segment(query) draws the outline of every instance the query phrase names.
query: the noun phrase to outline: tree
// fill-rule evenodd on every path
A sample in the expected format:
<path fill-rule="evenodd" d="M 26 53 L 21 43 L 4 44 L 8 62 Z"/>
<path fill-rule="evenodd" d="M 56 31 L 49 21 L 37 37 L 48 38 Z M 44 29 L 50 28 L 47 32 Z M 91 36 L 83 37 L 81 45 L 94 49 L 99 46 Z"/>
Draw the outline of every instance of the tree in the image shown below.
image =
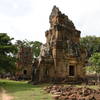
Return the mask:
<path fill-rule="evenodd" d="M 33 55 L 34 58 L 38 57 L 40 53 L 40 48 L 42 44 L 41 42 L 37 41 L 36 41 L 32 43 Z"/>
<path fill-rule="evenodd" d="M 90 55 L 92 55 L 97 52 L 100 52 L 100 37 L 92 36 L 85 36 L 87 37 L 82 37 L 80 40 L 81 45 L 82 45 L 87 48 L 88 58 L 92 56 Z"/>
<path fill-rule="evenodd" d="M 98 80 L 99 80 L 100 70 L 100 53 L 95 53 L 89 58 L 89 62 L 91 65 L 91 70 L 96 72 L 98 76 Z"/>
<path fill-rule="evenodd" d="M 96 73 L 100 73 L 100 53 L 94 53 L 89 59 L 89 61 L 91 64 L 93 68 L 93 69 Z"/>
<path fill-rule="evenodd" d="M 30 41 L 26 40 L 20 41 L 22 40 L 17 40 L 16 43 L 17 47 L 19 47 L 19 48 L 24 46 L 25 47 L 31 47 L 33 51 L 33 59 L 39 56 L 40 52 L 40 48 L 42 44 L 41 42 L 37 41 Z"/>
<path fill-rule="evenodd" d="M 15 70 L 15 64 L 16 60 L 15 55 L 17 53 L 17 49 L 15 45 L 14 44 L 13 45 L 11 41 L 15 38 L 11 38 L 5 33 L 0 33 L 0 73 L 5 72 L 11 72 Z"/>

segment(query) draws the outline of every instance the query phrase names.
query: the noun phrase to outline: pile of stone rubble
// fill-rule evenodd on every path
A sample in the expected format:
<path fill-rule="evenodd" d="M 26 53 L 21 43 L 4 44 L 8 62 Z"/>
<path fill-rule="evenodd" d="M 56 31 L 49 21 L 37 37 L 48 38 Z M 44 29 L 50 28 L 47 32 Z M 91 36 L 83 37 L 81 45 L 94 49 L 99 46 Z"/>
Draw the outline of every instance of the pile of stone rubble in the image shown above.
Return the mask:
<path fill-rule="evenodd" d="M 49 86 L 44 88 L 44 90 L 48 93 L 54 94 L 53 95 L 53 99 L 56 100 L 100 100 L 100 89 L 97 90 L 88 88 L 87 87 L 83 87 L 79 88 L 74 86 L 66 86 L 56 85 L 52 85 L 54 86 Z"/>

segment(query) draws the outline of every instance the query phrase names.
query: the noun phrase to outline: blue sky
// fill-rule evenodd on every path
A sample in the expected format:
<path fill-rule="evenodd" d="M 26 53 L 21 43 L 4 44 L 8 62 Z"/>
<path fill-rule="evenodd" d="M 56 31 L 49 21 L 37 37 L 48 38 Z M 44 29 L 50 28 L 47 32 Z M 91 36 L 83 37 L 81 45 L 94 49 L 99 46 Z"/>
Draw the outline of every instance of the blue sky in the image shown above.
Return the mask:
<path fill-rule="evenodd" d="M 45 42 L 45 31 L 49 29 L 49 16 L 53 7 L 53 5 L 55 5 L 64 13 L 73 21 L 77 29 L 81 31 L 81 36 L 92 35 L 100 36 L 100 4 L 100 0 L 0 0 L 0 32 L 7 33 L 12 37 L 13 37 L 17 40 L 23 40 L 25 39 L 34 41 L 37 40 L 43 42 Z"/>

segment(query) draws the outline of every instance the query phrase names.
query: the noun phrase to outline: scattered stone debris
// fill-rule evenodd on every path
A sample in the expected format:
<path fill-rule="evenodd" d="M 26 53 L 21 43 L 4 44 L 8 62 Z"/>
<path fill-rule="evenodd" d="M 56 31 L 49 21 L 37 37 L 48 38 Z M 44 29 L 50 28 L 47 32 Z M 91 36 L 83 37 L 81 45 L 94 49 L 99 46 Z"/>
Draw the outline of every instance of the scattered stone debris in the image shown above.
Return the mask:
<path fill-rule="evenodd" d="M 44 88 L 44 90 L 48 93 L 49 93 L 53 94 L 52 98 L 55 100 L 100 100 L 100 89 L 97 90 L 88 88 L 86 87 L 80 87 L 80 88 L 73 86 L 68 86 L 56 85 L 52 85 L 54 86 L 49 86 Z"/>

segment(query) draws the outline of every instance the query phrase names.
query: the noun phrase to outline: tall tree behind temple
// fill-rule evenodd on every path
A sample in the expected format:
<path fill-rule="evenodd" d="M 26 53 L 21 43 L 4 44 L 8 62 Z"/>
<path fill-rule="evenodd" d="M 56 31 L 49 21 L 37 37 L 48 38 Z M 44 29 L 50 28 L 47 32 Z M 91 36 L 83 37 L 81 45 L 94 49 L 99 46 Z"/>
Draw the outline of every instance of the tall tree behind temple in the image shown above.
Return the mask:
<path fill-rule="evenodd" d="M 17 53 L 17 49 L 15 45 L 11 43 L 13 42 L 10 42 L 14 39 L 9 37 L 11 36 L 9 36 L 5 33 L 0 33 L 0 73 L 7 72 L 13 72 L 15 69 L 15 61 L 16 63 L 15 54 Z"/>
<path fill-rule="evenodd" d="M 87 37 L 82 37 L 80 40 L 81 45 L 85 45 L 83 46 L 87 48 L 88 56 L 89 57 L 91 57 L 91 55 L 97 52 L 100 52 L 100 37 L 92 36 L 85 36 Z"/>
<path fill-rule="evenodd" d="M 40 48 L 42 44 L 42 43 L 38 41 L 33 41 L 35 42 L 31 42 L 33 51 L 33 57 L 35 58 L 39 56 L 40 52 Z"/>
<path fill-rule="evenodd" d="M 89 59 L 90 64 L 91 62 L 91 68 L 94 70 L 92 71 L 96 71 L 95 72 L 100 74 L 100 53 L 94 53 Z"/>
<path fill-rule="evenodd" d="M 40 48 L 42 44 L 41 42 L 37 41 L 30 41 L 26 40 L 20 41 L 22 40 L 18 40 L 17 39 L 16 44 L 18 48 L 25 47 L 26 47 L 30 48 L 28 47 L 32 48 L 33 54 L 33 59 L 39 56 L 40 52 Z"/>

